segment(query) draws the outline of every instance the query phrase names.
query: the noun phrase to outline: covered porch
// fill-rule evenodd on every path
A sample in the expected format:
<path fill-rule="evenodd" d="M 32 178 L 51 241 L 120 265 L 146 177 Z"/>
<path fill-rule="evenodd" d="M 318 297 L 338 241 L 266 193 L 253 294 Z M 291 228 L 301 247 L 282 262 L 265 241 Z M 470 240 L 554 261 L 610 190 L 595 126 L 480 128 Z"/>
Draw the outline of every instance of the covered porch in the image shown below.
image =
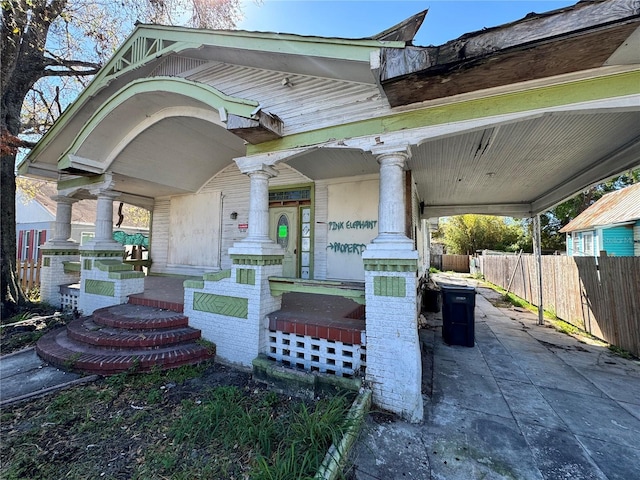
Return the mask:
<path fill-rule="evenodd" d="M 204 31 L 140 25 L 20 167 L 22 173 L 59 179 L 57 234 L 44 249 L 51 284 L 69 283 L 71 261 L 79 266 L 81 279 L 80 309 L 88 313 L 107 304 L 154 300 L 178 308 L 177 292 L 152 299 L 144 277 L 123 267 L 121 248 L 111 241 L 113 200 L 117 199 L 153 210 L 150 256 L 154 275 L 185 275 L 182 307 L 191 324 L 217 345 L 217 356 L 247 368 L 258 355 L 271 353 L 271 326 L 288 335 L 302 335 L 299 324 L 273 315 L 300 304 L 290 294 L 319 294 L 299 289 L 307 280 L 323 290 L 336 287 L 325 282 L 361 282 L 365 308 L 366 378 L 374 390 L 374 403 L 418 422 L 422 417 L 420 352 L 417 331 L 418 281 L 429 270 L 427 219 L 467 212 L 532 218 L 587 186 L 637 165 L 640 152 L 640 52 L 637 48 L 640 20 L 637 5 L 619 0 L 587 2 L 461 37 L 437 48 L 412 46 L 413 31 L 397 27 L 393 34 L 357 40 L 314 38 L 269 33 Z M 96 240 L 83 248 L 68 242 L 67 225 L 73 202 L 84 197 L 98 198 Z M 330 297 L 314 296 L 313 301 L 331 304 Z M 285 348 L 274 347 L 284 362 Z"/>

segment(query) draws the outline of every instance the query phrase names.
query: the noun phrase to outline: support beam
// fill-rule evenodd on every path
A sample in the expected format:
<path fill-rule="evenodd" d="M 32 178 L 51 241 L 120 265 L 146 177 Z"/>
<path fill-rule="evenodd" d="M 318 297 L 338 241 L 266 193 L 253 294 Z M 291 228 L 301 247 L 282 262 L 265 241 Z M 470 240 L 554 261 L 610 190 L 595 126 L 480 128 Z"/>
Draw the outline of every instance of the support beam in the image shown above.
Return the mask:
<path fill-rule="evenodd" d="M 543 289 L 541 250 L 541 231 L 540 214 L 533 217 L 534 248 L 536 257 L 538 289 L 538 325 L 544 325 L 544 320 Z"/>

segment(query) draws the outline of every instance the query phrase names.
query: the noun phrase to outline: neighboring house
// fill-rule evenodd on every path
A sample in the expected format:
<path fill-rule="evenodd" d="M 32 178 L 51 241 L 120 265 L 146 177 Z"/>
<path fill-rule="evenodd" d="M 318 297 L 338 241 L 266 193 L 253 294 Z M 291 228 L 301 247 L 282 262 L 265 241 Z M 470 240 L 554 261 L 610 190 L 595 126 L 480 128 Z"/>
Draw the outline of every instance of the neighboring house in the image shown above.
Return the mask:
<path fill-rule="evenodd" d="M 597 256 L 604 252 L 609 256 L 640 256 L 640 183 L 605 195 L 584 211 L 559 231 L 567 234 L 566 241 L 568 256 Z"/>
<path fill-rule="evenodd" d="M 18 184 L 16 192 L 16 225 L 17 257 L 18 261 L 37 260 L 43 255 L 41 249 L 45 242 L 54 236 L 57 203 L 53 198 L 58 194 L 56 183 L 40 181 L 33 185 L 32 193 L 23 191 Z M 72 211 L 70 239 L 82 245 L 94 237 L 95 233 L 96 207 L 96 200 L 86 199 L 74 204 Z M 148 238 L 148 228 L 131 226 L 124 217 L 124 225 L 117 229 L 130 235 L 141 234 Z M 118 223 L 117 207 L 114 211 L 113 225 Z M 123 235 L 116 235 L 119 242 Z"/>
<path fill-rule="evenodd" d="M 440 46 L 420 47 L 411 44 L 426 11 L 370 39 L 329 38 L 260 32 L 203 30 L 140 24 L 18 168 L 21 174 L 58 180 L 59 203 L 56 224 L 64 232 L 73 198 L 97 198 L 96 237 L 80 248 L 62 238 L 47 238 L 44 258 L 49 286 L 42 295 L 59 296 L 58 285 L 80 280 L 78 308 L 88 315 L 98 308 L 127 302 L 130 296 L 145 290 L 145 279 L 121 265 L 122 248 L 112 240 L 113 200 L 151 209 L 150 274 L 184 276 L 184 314 L 216 347 L 216 357 L 250 368 L 259 355 L 288 357 L 291 364 L 310 370 L 363 373 L 376 405 L 417 421 L 422 420 L 421 365 L 417 321 L 420 302 L 418 282 L 429 270 L 428 218 L 468 213 L 532 217 L 597 181 L 637 165 L 640 151 L 640 49 L 636 48 L 640 27 L 637 2 L 607 0 L 587 2 L 465 35 Z M 356 333 L 272 318 L 290 292 L 309 294 L 328 310 L 335 295 L 359 302 L 348 321 L 361 324 Z M 344 351 L 340 371 L 331 356 Z"/>

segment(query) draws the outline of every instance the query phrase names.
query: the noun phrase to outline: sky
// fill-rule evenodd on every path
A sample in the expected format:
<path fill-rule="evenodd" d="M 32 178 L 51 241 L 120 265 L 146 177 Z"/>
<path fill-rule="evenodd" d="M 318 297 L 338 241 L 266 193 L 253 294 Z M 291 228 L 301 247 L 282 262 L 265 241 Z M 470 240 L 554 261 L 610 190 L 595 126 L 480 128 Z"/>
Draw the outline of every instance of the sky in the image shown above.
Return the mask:
<path fill-rule="evenodd" d="M 361 38 L 375 35 L 425 9 L 430 10 L 414 41 L 414 45 L 423 46 L 443 44 L 464 34 L 518 20 L 532 12 L 540 13 L 575 4 L 578 0 L 540 0 L 536 1 L 514 0 L 491 1 L 479 0 L 415 0 L 405 1 L 383 0 L 263 0 L 257 3 L 252 0 L 242 0 L 244 18 L 236 27 L 241 30 L 286 33 L 317 36 L 347 38 Z"/>

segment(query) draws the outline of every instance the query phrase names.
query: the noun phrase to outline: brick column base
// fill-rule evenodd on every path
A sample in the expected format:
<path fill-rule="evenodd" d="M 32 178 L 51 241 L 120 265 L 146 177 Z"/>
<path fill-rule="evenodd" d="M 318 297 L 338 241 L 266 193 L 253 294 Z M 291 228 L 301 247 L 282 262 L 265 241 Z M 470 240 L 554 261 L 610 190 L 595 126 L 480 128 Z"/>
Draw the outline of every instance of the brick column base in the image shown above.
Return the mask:
<path fill-rule="evenodd" d="M 184 313 L 189 319 L 190 326 L 201 330 L 203 338 L 216 344 L 216 356 L 228 362 L 245 367 L 251 367 L 253 359 L 266 350 L 268 327 L 267 314 L 280 309 L 282 296 L 273 297 L 270 292 L 268 278 L 272 276 L 282 276 L 282 255 L 263 255 L 232 253 L 233 266 L 230 270 L 204 275 L 202 281 L 187 280 L 184 284 L 185 290 Z"/>
<path fill-rule="evenodd" d="M 89 315 L 97 309 L 109 306 L 127 303 L 129 294 L 144 293 L 144 272 L 133 271 L 134 266 L 122 263 L 122 251 L 102 251 L 89 250 L 81 252 L 81 282 L 80 295 L 78 301 L 78 310 L 85 315 Z"/>
<path fill-rule="evenodd" d="M 417 282 L 416 272 L 417 260 L 413 258 L 399 259 L 380 259 L 365 255 L 364 261 L 365 273 L 367 360 L 365 380 L 370 383 L 373 391 L 373 402 L 377 405 L 398 414 L 413 423 L 421 422 L 423 417 L 423 402 L 421 392 L 421 380 L 422 376 L 420 348 L 418 335 L 416 302 Z"/>
<path fill-rule="evenodd" d="M 40 275 L 40 292 L 42 301 L 58 307 L 61 305 L 60 286 L 70 284 L 79 283 L 80 279 L 79 260 L 79 254 L 77 249 L 70 249 L 61 250 L 53 249 L 42 249 L 42 265 Z"/>

